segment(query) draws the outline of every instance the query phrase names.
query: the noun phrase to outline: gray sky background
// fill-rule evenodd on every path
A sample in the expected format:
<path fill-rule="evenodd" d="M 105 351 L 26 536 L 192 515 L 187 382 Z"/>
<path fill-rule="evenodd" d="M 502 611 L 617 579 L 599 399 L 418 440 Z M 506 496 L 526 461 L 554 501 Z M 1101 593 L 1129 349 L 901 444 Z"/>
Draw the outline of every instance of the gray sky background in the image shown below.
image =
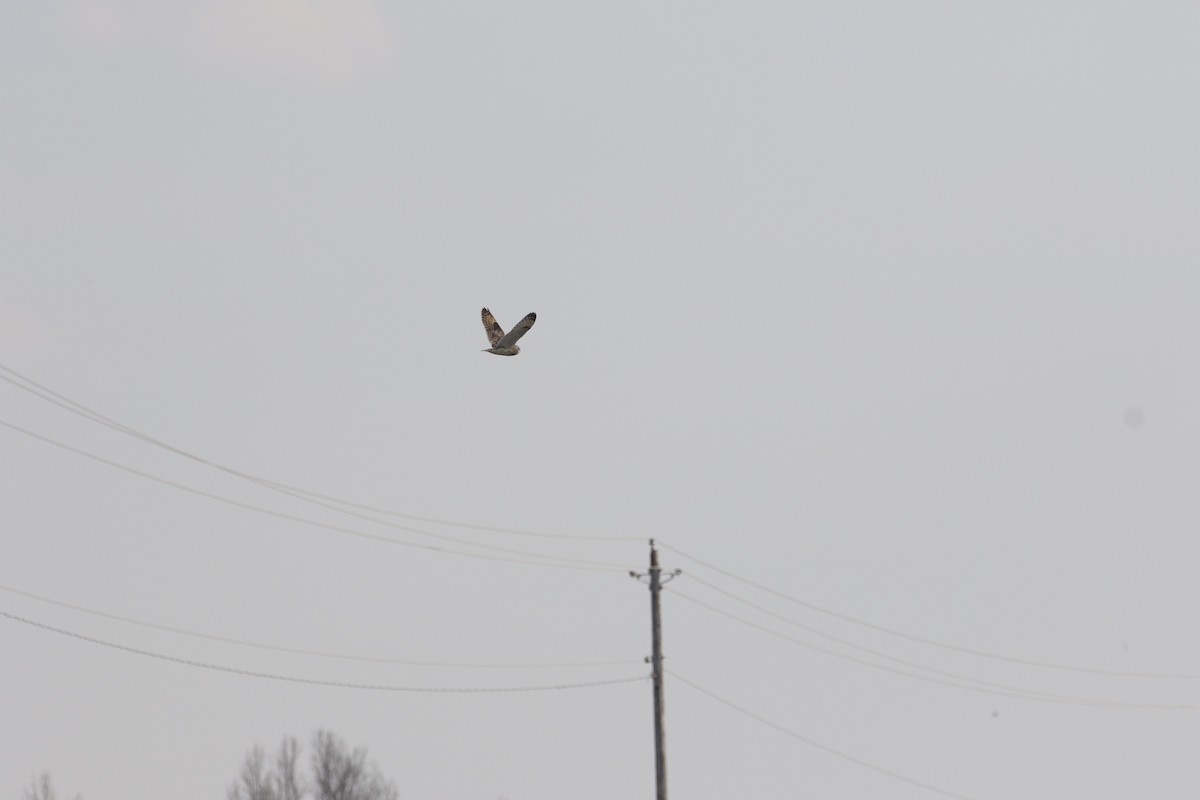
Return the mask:
<path fill-rule="evenodd" d="M 222 464 L 360 502 L 455 520 L 549 531 L 657 538 L 703 560 L 842 614 L 963 648 L 1095 669 L 1200 674 L 1196 629 L 1200 447 L 1200 109 L 1200 6 L 1184 3 L 516 3 L 228 2 L 160 4 L 98 1 L 6 5 L 0 20 L 0 363 L 125 423 Z M 0 611 L 130 647 L 236 668 L 330 681 L 464 687 L 592 681 L 647 673 L 648 594 L 624 573 L 647 559 L 643 541 L 558 541 L 414 524 L 471 541 L 619 565 L 607 571 L 553 570 L 388 545 L 234 508 L 142 479 L 1 428 L 2 586 L 172 627 L 284 646 L 419 660 L 496 662 L 627 661 L 624 665 L 570 669 L 451 669 L 351 662 L 258 650 L 136 627 L 0 591 Z M 0 618 L 0 791 L 9 797 L 45 768 L 66 795 L 197 800 L 221 797 L 249 747 L 326 727 L 365 746 L 412 800 L 580 800 L 653 796 L 649 683 L 516 695 L 421 695 L 320 688 L 215 672 L 116 651 Z M 937 649 L 815 613 L 664 552 L 664 566 L 686 570 L 664 597 L 668 667 L 731 702 L 852 757 L 973 799 L 1197 797 L 1198 712 L 1069 705 L 955 689 L 815 653 L 687 602 L 680 593 L 789 636 L 880 663 L 713 592 L 700 578 L 822 632 L 928 667 L 1034 691 L 1143 704 L 1200 703 L 1200 682 L 1062 672 Z M 817 751 L 671 680 L 666 690 L 671 791 L 675 798 L 926 798 L 938 795 Z M 432 541 L 279 496 L 72 416 L 1 383 L 2 420 L 167 479 L 286 513 L 415 541 Z M 516 360 L 482 355 L 481 305 L 509 326 L 530 310 L 540 316 Z"/>

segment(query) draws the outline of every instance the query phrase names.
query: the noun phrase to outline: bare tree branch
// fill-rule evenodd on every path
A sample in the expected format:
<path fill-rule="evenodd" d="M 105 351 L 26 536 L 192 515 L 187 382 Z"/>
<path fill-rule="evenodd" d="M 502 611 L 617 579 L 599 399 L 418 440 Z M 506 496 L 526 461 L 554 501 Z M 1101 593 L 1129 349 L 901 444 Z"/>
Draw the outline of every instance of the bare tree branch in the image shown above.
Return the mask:
<path fill-rule="evenodd" d="M 294 737 L 284 737 L 272 763 L 268 765 L 263 749 L 257 745 L 246 755 L 237 780 L 227 789 L 227 800 L 398 800 L 399 792 L 395 784 L 383 776 L 376 764 L 368 764 L 366 748 L 350 750 L 344 741 L 329 731 L 321 730 L 314 735 L 310 758 L 311 778 L 306 781 L 299 773 L 300 745 Z M 24 800 L 53 800 L 53 798 L 28 797 Z"/>
<path fill-rule="evenodd" d="M 29 787 L 23 790 L 22 796 L 22 800 L 57 800 L 57 795 L 53 787 L 49 772 L 44 772 L 40 775 L 32 779 Z M 81 796 L 77 794 L 74 800 L 81 800 Z"/>
<path fill-rule="evenodd" d="M 306 794 L 303 781 L 297 774 L 297 765 L 299 754 L 299 744 L 295 737 L 284 737 L 281 743 L 279 751 L 276 757 L 276 771 L 278 795 L 279 800 L 302 800 Z"/>
<path fill-rule="evenodd" d="M 312 760 L 314 800 L 397 800 L 399 793 L 395 784 L 384 777 L 375 764 L 367 765 L 366 749 L 359 747 L 350 752 L 343 741 L 333 733 L 322 730 L 314 735 Z"/>
<path fill-rule="evenodd" d="M 241 769 L 239 780 L 230 786 L 227 792 L 227 800 L 279 800 L 275 776 L 265 772 L 265 754 L 261 747 L 255 746 L 247 756 Z"/>

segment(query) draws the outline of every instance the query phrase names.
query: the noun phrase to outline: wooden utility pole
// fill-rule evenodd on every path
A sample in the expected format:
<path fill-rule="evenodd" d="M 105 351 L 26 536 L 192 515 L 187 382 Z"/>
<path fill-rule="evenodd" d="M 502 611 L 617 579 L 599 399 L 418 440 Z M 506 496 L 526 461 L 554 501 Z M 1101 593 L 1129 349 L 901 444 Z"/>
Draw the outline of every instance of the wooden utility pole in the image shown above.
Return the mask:
<path fill-rule="evenodd" d="M 654 540 L 650 540 L 650 561 L 649 572 L 645 575 L 633 572 L 629 574 L 638 579 L 647 577 L 651 596 L 652 648 L 649 660 L 652 666 L 656 784 L 656 800 L 667 800 L 666 759 L 665 746 L 662 635 L 660 596 L 662 586 L 678 575 L 679 571 L 670 574 L 663 581 Z"/>

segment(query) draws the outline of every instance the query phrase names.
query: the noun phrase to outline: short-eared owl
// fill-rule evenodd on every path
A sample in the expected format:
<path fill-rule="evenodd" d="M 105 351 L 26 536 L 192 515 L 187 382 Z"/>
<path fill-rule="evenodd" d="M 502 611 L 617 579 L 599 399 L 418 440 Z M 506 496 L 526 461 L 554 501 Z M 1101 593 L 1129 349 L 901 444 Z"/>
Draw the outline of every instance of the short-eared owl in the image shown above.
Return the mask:
<path fill-rule="evenodd" d="M 504 356 L 514 356 L 520 353 L 520 349 L 515 343 L 533 326 L 536 320 L 536 313 L 529 313 L 506 335 L 490 311 L 485 307 L 481 312 L 483 325 L 491 347 L 483 351 Z"/>

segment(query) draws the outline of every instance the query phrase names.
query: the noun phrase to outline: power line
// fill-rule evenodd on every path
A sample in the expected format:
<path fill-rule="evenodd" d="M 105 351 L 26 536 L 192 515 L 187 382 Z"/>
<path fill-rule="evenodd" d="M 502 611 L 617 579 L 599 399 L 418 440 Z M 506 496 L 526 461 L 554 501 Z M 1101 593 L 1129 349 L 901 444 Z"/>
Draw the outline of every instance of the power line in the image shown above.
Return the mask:
<path fill-rule="evenodd" d="M 463 522 L 412 514 L 370 505 L 353 502 L 293 486 L 264 479 L 257 479 L 261 483 L 299 494 L 340 504 L 349 507 L 414 520 L 475 530 L 550 539 L 587 541 L 628 542 L 643 542 L 645 537 L 637 536 L 598 535 L 547 532 Z"/>
<path fill-rule="evenodd" d="M 568 540 L 621 542 L 642 541 L 644 537 L 555 533 L 468 523 L 441 518 L 425 516 L 358 503 L 258 476 L 215 462 L 156 438 L 104 415 L 23 375 L 7 366 L 0 364 L 0 378 L 13 386 L 72 413 L 126 435 L 207 466 L 265 487 L 312 503 L 313 498 L 356 509 L 419 521 L 483 531 L 531 537 Z M 346 514 L 345 509 L 334 508 Z"/>
<path fill-rule="evenodd" d="M 438 539 L 494 551 L 522 555 L 536 555 L 526 551 L 478 542 L 447 535 L 422 530 L 338 506 L 336 498 L 326 502 L 317 498 L 322 496 L 310 496 L 305 492 L 278 484 L 269 485 L 265 482 L 255 481 L 266 487 L 296 499 L 346 515 L 396 529 Z M 567 562 L 622 568 L 617 564 L 559 556 L 535 556 L 539 558 L 550 558 Z"/>
<path fill-rule="evenodd" d="M 623 565 L 531 553 L 469 541 L 404 526 L 348 511 L 352 508 L 405 518 L 478 530 L 548 538 L 608 541 L 636 541 L 640 537 L 560 534 L 474 524 L 412 514 L 353 502 L 258 476 L 216 463 L 139 431 L 91 409 L 0 363 L 0 379 L 26 392 L 75 414 L 152 445 L 283 494 L 336 511 L 409 532 L 475 547 L 563 563 L 553 564 L 498 558 L 492 559 L 520 563 L 567 567 L 569 562 L 584 565 L 579 567 L 626 569 Z M 1021 658 L 951 644 L 911 634 L 813 604 L 738 575 L 660 541 L 662 547 L 725 576 L 804 607 L 845 621 L 912 641 L 975 656 L 1042 668 L 1112 676 L 1188 680 L 1200 679 L 1200 674 L 1186 674 L 1096 669 Z M 488 556 L 414 544 L 281 514 L 212 495 L 134 470 L 0 421 L 2 425 L 117 468 L 191 492 L 260 512 L 340 531 L 419 548 L 480 558 Z"/>
<path fill-rule="evenodd" d="M 568 690 L 645 681 L 649 677 L 644 675 L 617 679 L 572 683 L 502 687 L 420 687 L 328 681 L 248 670 L 186 659 L 136 648 L 59 628 L 0 610 L 0 616 L 37 628 L 83 641 L 142 656 L 205 669 L 251 677 L 302 684 L 350 689 L 418 693 L 521 693 L 560 690 Z"/>
<path fill-rule="evenodd" d="M 1076 666 L 1009 656 L 987 651 L 963 647 L 911 634 L 826 608 L 792 596 L 702 560 L 660 540 L 662 547 L 701 566 L 772 595 L 817 612 L 857 625 L 923 644 L 962 653 L 1006 662 L 1057 670 L 1122 677 L 1185 680 L 1200 680 L 1200 674 L 1163 673 L 1120 670 L 1109 670 Z"/>
<path fill-rule="evenodd" d="M 208 640 L 272 651 L 353 661 L 413 666 L 451 668 L 485 668 L 504 669 L 569 668 L 625 666 L 640 662 L 642 659 L 630 659 L 603 661 L 520 663 L 429 661 L 354 655 L 318 650 L 287 647 L 234 638 L 202 633 L 132 618 L 69 603 L 0 584 L 0 590 L 35 600 L 95 616 L 152 629 Z"/>
<path fill-rule="evenodd" d="M 870 770 L 935 793 L 958 800 L 973 800 L 968 797 L 903 775 L 832 748 L 771 721 L 728 700 L 671 670 L 666 670 L 667 674 L 694 690 L 764 725 L 822 751 Z"/>
<path fill-rule="evenodd" d="M 322 522 L 276 511 L 204 491 L 130 467 L 47 437 L 0 419 L 0 426 L 128 473 L 208 499 L 271 516 L 346 534 L 418 549 L 489 560 L 547 567 L 595 571 L 628 570 L 625 566 L 617 563 L 593 561 L 546 555 L 476 543 L 409 528 L 404 530 L 433 537 L 528 557 L 523 559 L 477 553 L 412 542 Z M 532 561 L 527 558 L 546 559 L 543 561 Z"/>
<path fill-rule="evenodd" d="M 1190 710 L 1194 706 L 1182 704 L 1140 704 L 1070 696 L 1053 693 L 1040 692 L 964 677 L 914 664 L 909 665 L 944 675 L 950 675 L 966 683 L 957 683 L 939 678 L 914 673 L 879 664 L 824 648 L 771 629 L 693 598 L 675 589 L 673 595 L 744 625 L 808 649 L 875 669 L 922 681 L 980 693 L 1071 705 L 1081 705 L 1101 707 L 1161 710 Z"/>
<path fill-rule="evenodd" d="M 938 675 L 980 685 L 1028 695 L 1030 699 L 1080 700 L 1055 693 L 1035 691 L 1000 683 L 992 682 L 928 666 L 891 655 L 885 652 L 862 646 L 850 641 L 816 629 L 766 608 L 694 575 L 688 577 L 721 594 L 771 617 L 844 646 L 881 658 Z M 674 594 L 688 601 L 773 635 L 782 635 L 690 597 L 676 590 Z M 790 641 L 810 647 L 807 643 L 787 637 Z M 869 666 L 879 667 L 869 662 L 859 661 Z M 820 650 L 840 657 L 844 655 Z M 1097 701 L 1107 705 L 1110 701 Z M 1188 709 L 1192 706 L 1181 706 Z"/>

